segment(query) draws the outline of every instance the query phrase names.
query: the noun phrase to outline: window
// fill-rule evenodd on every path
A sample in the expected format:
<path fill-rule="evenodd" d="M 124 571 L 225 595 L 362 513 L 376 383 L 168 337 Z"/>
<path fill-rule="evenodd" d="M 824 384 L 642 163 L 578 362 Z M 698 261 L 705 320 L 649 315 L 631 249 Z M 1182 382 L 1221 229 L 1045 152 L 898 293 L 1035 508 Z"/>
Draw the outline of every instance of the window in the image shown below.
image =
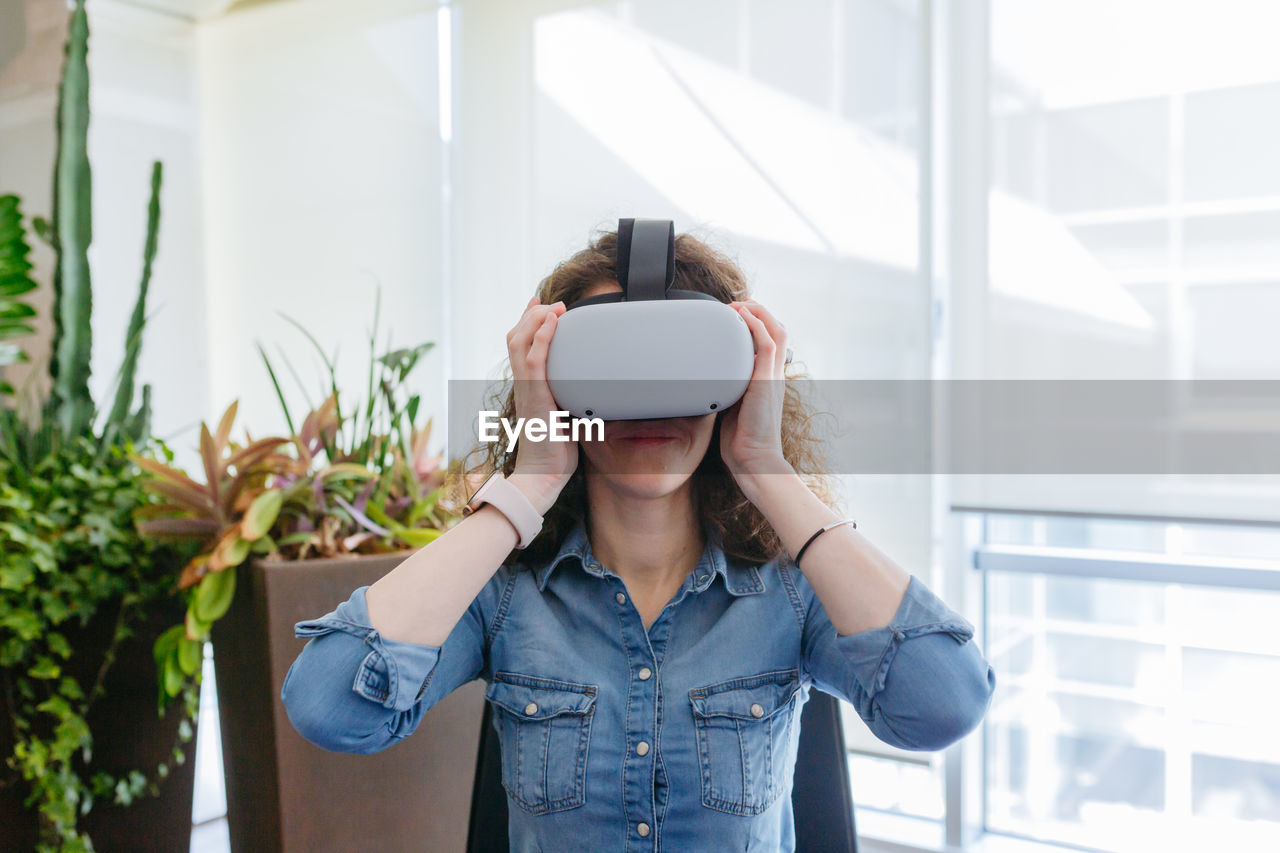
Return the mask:
<path fill-rule="evenodd" d="M 1280 635 L 1273 629 L 1280 611 L 1280 529 L 1181 526 L 1163 523 L 989 515 L 977 563 L 984 568 L 987 654 L 1001 678 L 985 730 L 986 830 L 1108 850 L 1129 849 L 1144 839 L 1178 838 L 1184 849 L 1272 850 L 1280 841 L 1280 735 L 1272 713 L 1280 699 Z M 1178 566 L 1186 583 L 1125 579 L 1131 567 L 1145 570 L 1161 558 Z M 1229 569 L 1258 572 L 1253 588 L 1218 586 L 1240 581 Z M 1079 559 L 1071 574 L 1063 574 L 1063 555 Z"/>

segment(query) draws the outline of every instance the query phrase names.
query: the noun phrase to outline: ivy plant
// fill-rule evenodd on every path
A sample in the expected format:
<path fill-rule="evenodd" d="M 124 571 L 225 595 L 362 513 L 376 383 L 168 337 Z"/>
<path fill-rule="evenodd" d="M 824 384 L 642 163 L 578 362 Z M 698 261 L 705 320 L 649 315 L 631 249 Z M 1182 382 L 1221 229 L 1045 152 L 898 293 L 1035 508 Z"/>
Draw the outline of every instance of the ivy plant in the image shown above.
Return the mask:
<path fill-rule="evenodd" d="M 120 643 L 133 635 L 152 608 L 170 592 L 172 574 L 189 556 L 180 546 L 140 539 L 133 523 L 133 510 L 156 500 L 144 490 L 138 469 L 126 459 L 132 445 L 111 447 L 104 462 L 96 462 L 97 446 L 85 437 L 68 441 L 29 470 L 0 455 L 0 674 L 14 744 L 1 785 L 24 783 L 30 791 L 23 804 L 39 811 L 40 851 L 92 851 L 92 840 L 79 830 L 77 820 L 101 800 L 125 806 L 141 795 L 156 794 L 172 763 L 183 764 L 198 710 L 198 659 L 193 661 L 174 692 L 182 697 L 182 719 L 168 759 L 158 765 L 114 774 L 93 765 L 94 740 L 111 734 L 91 731 L 88 714 L 102 695 Z M 106 648 L 79 648 L 75 641 L 96 615 L 113 624 Z M 155 442 L 168 459 L 172 452 Z"/>

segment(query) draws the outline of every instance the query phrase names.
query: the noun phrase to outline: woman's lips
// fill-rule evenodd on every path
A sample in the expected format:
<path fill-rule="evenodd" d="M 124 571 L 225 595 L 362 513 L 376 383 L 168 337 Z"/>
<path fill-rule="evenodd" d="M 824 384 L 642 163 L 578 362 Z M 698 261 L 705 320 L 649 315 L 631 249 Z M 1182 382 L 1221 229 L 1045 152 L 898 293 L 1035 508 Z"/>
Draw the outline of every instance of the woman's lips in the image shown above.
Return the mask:
<path fill-rule="evenodd" d="M 628 436 L 617 439 L 632 446 L 654 446 L 677 440 L 674 436 L 664 435 L 637 435 L 633 436 Z"/>
<path fill-rule="evenodd" d="M 645 444 L 651 444 L 678 440 L 679 433 L 668 424 L 637 421 L 627 423 L 619 424 L 607 437 L 614 440 Z"/>

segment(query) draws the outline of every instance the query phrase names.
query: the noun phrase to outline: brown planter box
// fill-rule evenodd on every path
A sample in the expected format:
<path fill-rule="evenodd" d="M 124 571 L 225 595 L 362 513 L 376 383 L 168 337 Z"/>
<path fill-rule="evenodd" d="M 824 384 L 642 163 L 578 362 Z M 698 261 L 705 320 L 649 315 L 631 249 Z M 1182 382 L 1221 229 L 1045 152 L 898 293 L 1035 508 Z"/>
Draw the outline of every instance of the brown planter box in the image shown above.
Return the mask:
<path fill-rule="evenodd" d="M 324 615 L 349 597 L 354 588 L 377 581 L 413 552 L 402 554 L 278 563 L 254 560 L 239 566 L 234 600 L 226 615 L 215 624 L 212 633 L 232 851 L 237 853 L 350 851 L 354 850 L 465 852 L 484 698 L 484 682 L 477 680 L 453 692 L 423 717 L 415 734 L 375 755 L 333 753 L 305 741 L 290 724 L 280 694 L 286 673 L 308 640 L 293 636 L 295 622 Z"/>
<path fill-rule="evenodd" d="M 94 737 L 92 768 L 119 774 L 131 770 L 143 770 L 152 779 L 158 763 L 167 762 L 170 774 L 159 783 L 159 797 L 143 796 L 126 808 L 100 799 L 78 823 L 99 851 L 136 851 L 140 853 L 170 853 L 189 850 L 190 845 L 196 738 L 183 745 L 186 759 L 180 766 L 169 757 L 184 713 L 181 697 L 172 701 L 161 718 L 157 711 L 158 681 L 151 647 L 160 633 L 183 620 L 186 607 L 178 597 L 150 605 L 147 617 L 117 648 L 117 657 L 104 682 L 104 692 L 91 709 L 87 720 Z M 115 626 L 116 607 L 106 607 L 83 627 L 69 623 L 61 630 L 78 653 L 62 665 L 88 690 L 101 663 L 101 655 L 85 653 L 87 649 L 104 650 Z M 20 779 L 0 789 L 0 849 L 7 851 L 34 851 L 38 833 L 38 814 L 34 806 L 25 810 L 23 801 L 30 792 L 26 782 Z M 13 739 L 7 696 L 0 689 L 0 758 L 12 755 Z M 0 759 L 0 776 L 7 779 L 15 774 Z"/>

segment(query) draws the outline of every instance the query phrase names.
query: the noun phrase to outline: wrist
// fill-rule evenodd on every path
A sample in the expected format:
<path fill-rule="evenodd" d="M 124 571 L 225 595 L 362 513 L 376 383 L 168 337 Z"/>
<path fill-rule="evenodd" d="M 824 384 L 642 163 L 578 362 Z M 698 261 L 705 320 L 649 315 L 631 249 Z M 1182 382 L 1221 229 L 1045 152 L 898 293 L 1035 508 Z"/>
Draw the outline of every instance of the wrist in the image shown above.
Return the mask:
<path fill-rule="evenodd" d="M 733 477 L 748 500 L 762 510 L 770 495 L 790 491 L 798 483 L 803 487 L 798 473 L 781 455 L 752 462 L 733 471 Z"/>
<path fill-rule="evenodd" d="M 540 515 L 545 515 L 554 504 L 566 481 L 562 476 L 520 471 L 518 468 L 506 479 L 523 493 Z"/>
<path fill-rule="evenodd" d="M 784 482 L 789 483 L 794 480 L 798 480 L 799 476 L 791 464 L 780 453 L 747 461 L 730 470 L 745 495 L 754 502 L 758 496 L 764 494 L 767 490 Z"/>

